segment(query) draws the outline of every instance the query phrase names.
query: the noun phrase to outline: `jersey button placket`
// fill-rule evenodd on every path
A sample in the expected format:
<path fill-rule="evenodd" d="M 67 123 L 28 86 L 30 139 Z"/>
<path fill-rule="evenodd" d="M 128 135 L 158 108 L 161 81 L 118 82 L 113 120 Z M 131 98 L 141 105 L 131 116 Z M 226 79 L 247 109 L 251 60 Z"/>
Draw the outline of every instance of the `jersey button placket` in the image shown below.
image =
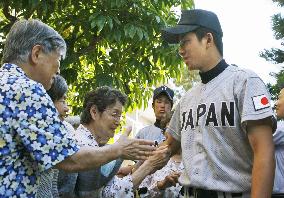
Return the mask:
<path fill-rule="evenodd" d="M 200 103 L 204 103 L 205 99 L 204 101 L 205 98 L 204 95 L 205 97 L 206 85 L 203 85 L 201 89 L 200 90 Z"/>

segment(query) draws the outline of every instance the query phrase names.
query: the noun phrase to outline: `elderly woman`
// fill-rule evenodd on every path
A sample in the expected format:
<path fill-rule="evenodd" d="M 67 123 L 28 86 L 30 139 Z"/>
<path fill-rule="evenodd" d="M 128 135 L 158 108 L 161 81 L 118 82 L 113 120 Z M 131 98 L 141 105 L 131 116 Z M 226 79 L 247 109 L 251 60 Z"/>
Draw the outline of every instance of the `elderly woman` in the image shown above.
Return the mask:
<path fill-rule="evenodd" d="M 76 180 L 78 173 L 67 173 L 62 170 L 60 171 L 57 169 L 53 169 L 46 171 L 41 174 L 39 186 L 37 192 L 37 197 L 66 197 L 71 198 L 70 194 L 68 194 L 69 190 L 74 188 Z M 66 95 L 68 90 L 68 86 L 64 78 L 57 74 L 54 78 L 53 83 L 51 87 L 47 92 L 54 104 L 59 115 L 58 116 L 60 120 L 61 120 L 68 130 L 70 136 L 74 136 L 75 130 L 72 125 L 65 121 L 65 117 L 66 117 L 69 110 L 66 100 Z"/>
<path fill-rule="evenodd" d="M 113 137 L 115 131 L 120 124 L 120 121 L 123 107 L 126 102 L 126 96 L 119 91 L 108 87 L 101 87 L 87 94 L 83 106 L 83 111 L 81 115 L 81 125 L 77 128 L 75 137 L 79 143 L 79 145 L 94 147 L 101 147 L 105 146 L 109 139 Z M 95 170 L 82 172 L 79 173 L 76 186 L 77 191 L 76 193 L 81 197 L 134 197 L 134 191 L 146 176 L 154 171 L 164 165 L 167 160 L 167 148 L 163 147 L 159 150 L 155 152 L 157 153 L 148 158 L 132 175 L 128 175 L 122 178 L 114 176 L 119 167 L 121 162 L 113 161 Z"/>

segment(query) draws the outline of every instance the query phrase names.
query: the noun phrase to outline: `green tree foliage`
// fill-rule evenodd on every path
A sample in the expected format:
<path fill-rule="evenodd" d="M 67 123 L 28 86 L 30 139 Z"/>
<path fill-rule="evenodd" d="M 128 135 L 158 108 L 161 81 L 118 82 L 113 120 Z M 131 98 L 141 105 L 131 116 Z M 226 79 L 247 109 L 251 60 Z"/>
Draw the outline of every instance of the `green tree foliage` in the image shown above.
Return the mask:
<path fill-rule="evenodd" d="M 181 59 L 177 56 L 176 48 L 161 41 L 161 36 L 160 32 L 163 27 L 170 25 L 175 24 L 177 20 L 175 13 L 171 11 L 173 6 L 182 6 L 182 8 L 191 8 L 194 0 L 81 0 L 0 0 L 0 42 L 4 40 L 11 26 L 17 19 L 24 18 L 37 18 L 48 24 L 58 31 L 65 39 L 68 47 L 67 56 L 65 60 L 61 63 L 61 73 L 70 85 L 70 94 L 72 101 L 73 112 L 78 113 L 82 100 L 86 92 L 104 84 L 118 88 L 129 96 L 129 107 L 133 109 L 147 103 L 147 101 L 151 96 L 151 87 L 160 82 L 166 82 L 170 77 L 180 79 Z M 3 42 L 0 45 L 0 54 L 3 48 Z"/>
<path fill-rule="evenodd" d="M 281 45 L 284 46 L 283 40 L 284 38 L 284 19 L 279 12 L 272 17 L 272 28 L 274 33 L 274 37 L 278 40 L 281 41 Z M 284 53 L 283 49 L 271 48 L 273 49 L 266 49 L 260 53 L 260 56 L 266 59 L 266 60 L 276 64 L 282 64 L 284 61 Z M 276 83 L 275 85 L 269 84 L 268 85 L 271 95 L 272 93 L 272 97 L 275 101 L 279 92 L 284 85 L 284 69 L 283 69 L 278 73 L 272 73 L 271 75 L 275 77 L 276 79 Z M 279 6 L 284 7 L 284 1 L 282 0 L 271 0 L 274 2 L 278 4 Z"/>

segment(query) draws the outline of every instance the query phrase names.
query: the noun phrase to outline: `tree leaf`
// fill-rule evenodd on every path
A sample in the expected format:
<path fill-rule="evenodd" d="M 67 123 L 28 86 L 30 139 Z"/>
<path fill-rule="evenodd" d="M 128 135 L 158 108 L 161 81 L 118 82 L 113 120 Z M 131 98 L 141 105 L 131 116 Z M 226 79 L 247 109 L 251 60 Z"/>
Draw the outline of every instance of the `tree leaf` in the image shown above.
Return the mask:
<path fill-rule="evenodd" d="M 129 32 L 130 39 L 131 38 L 133 38 L 136 32 L 136 28 L 132 25 L 130 25 Z"/>
<path fill-rule="evenodd" d="M 105 24 L 106 18 L 105 16 L 101 15 L 100 15 L 96 21 L 97 21 L 96 25 L 98 26 L 98 32 L 100 32 L 103 28 Z"/>
<path fill-rule="evenodd" d="M 136 31 L 139 38 L 139 40 L 140 42 L 143 38 L 143 32 L 141 28 L 136 28 Z"/>
<path fill-rule="evenodd" d="M 107 23 L 108 23 L 110 30 L 112 30 L 113 26 L 113 22 L 112 18 L 108 17 Z"/>

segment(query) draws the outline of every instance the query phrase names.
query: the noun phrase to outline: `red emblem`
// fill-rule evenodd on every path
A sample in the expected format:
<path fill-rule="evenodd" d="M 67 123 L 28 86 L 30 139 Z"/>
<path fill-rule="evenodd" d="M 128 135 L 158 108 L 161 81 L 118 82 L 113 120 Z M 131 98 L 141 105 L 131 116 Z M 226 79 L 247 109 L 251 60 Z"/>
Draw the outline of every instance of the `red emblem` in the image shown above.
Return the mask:
<path fill-rule="evenodd" d="M 268 97 L 265 97 L 261 98 L 261 104 L 263 105 L 267 105 L 269 102 L 267 98 Z"/>

